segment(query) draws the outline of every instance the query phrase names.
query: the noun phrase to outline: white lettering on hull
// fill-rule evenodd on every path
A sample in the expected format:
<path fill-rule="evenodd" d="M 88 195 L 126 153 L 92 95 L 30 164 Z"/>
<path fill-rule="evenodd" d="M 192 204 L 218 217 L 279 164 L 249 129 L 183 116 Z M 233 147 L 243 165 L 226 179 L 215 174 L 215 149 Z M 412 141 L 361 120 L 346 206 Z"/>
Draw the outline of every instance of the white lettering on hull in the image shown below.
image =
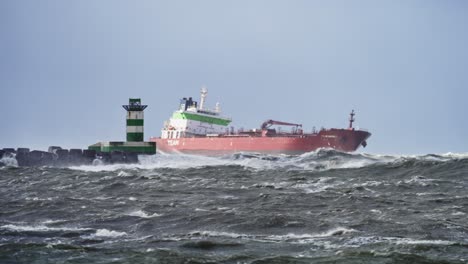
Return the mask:
<path fill-rule="evenodd" d="M 167 143 L 169 146 L 178 146 L 179 144 L 179 140 L 168 140 Z"/>

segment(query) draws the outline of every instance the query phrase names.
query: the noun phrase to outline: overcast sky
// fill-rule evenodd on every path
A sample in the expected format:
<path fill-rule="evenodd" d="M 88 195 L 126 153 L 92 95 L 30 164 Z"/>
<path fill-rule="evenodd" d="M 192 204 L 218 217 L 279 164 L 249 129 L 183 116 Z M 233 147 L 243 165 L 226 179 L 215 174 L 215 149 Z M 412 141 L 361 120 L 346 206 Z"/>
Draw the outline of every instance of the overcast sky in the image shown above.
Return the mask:
<path fill-rule="evenodd" d="M 385 1 L 271 1 L 217 1 L 131 1 L 101 0 L 97 1 L 1 0 L 0 5 L 0 84 L 3 114 L 0 132 L 0 147 L 25 147 L 45 149 L 50 145 L 83 148 L 98 141 L 125 140 L 125 110 L 120 106 L 127 103 L 129 97 L 139 97 L 149 106 L 145 112 L 145 138 L 159 135 L 163 123 L 177 107 L 180 98 L 192 96 L 198 99 L 201 85 L 206 85 L 209 91 L 207 105 L 212 107 L 219 101 L 225 114 L 233 118 L 235 127 L 256 128 L 266 119 L 303 123 L 306 130 L 316 127 L 346 127 L 349 111 L 356 109 L 356 126 L 367 129 L 373 134 L 364 152 L 394 154 L 468 152 L 467 100 L 468 96 L 468 1 L 397 0 Z"/>

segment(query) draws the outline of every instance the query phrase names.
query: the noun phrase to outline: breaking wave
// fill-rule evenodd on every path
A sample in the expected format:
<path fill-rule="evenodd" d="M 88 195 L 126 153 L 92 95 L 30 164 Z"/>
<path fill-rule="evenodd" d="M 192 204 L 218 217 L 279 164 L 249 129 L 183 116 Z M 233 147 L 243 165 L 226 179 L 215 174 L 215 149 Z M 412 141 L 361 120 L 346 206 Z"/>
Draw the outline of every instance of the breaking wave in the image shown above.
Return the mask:
<path fill-rule="evenodd" d="M 213 157 L 185 154 L 172 154 L 162 153 L 151 156 L 139 156 L 139 164 L 121 164 L 107 165 L 75 166 L 70 169 L 96 172 L 101 171 L 132 170 L 147 170 L 164 168 L 175 169 L 183 169 L 207 167 L 220 166 L 237 166 L 257 170 L 272 170 L 279 169 L 294 170 L 323 171 L 335 169 L 352 169 L 373 166 L 386 165 L 397 166 L 414 165 L 432 163 L 438 163 L 464 160 L 468 159 L 468 154 L 464 153 L 431 154 L 423 155 L 383 155 L 375 154 L 345 153 L 330 149 L 320 149 L 315 151 L 296 156 L 288 155 L 271 155 L 242 152 L 218 157 Z M 121 172 L 122 176 L 126 176 L 125 172 Z"/>
<path fill-rule="evenodd" d="M 0 158 L 0 164 L 1 164 L 7 167 L 18 167 L 18 163 L 16 159 L 14 154 L 10 154 L 12 155 L 4 155 L 1 157 Z"/>

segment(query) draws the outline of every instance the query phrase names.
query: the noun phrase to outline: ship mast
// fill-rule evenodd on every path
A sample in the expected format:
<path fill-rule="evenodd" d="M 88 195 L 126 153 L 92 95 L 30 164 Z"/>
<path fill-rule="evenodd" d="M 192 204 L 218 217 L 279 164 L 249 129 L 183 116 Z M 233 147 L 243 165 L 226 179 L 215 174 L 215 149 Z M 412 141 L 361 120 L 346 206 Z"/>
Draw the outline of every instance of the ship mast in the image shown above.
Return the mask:
<path fill-rule="evenodd" d="M 349 123 L 349 129 L 352 130 L 353 128 L 353 122 L 356 120 L 354 119 L 355 113 L 353 109 L 350 114 Z"/>
<path fill-rule="evenodd" d="M 201 97 L 199 109 L 202 110 L 204 109 L 205 98 L 206 98 L 208 92 L 205 86 L 203 86 L 201 90 Z"/>

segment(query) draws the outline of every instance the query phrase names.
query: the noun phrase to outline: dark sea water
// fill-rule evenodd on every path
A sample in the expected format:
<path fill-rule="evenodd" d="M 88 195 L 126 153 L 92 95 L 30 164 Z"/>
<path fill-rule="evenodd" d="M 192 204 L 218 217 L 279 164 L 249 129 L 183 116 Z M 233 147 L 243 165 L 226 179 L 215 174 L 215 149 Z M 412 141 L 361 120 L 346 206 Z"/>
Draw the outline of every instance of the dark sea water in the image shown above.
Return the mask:
<path fill-rule="evenodd" d="M 276 156 L 240 154 L 215 158 L 185 155 L 159 155 L 141 160 L 139 165 L 119 165 L 60 168 L 26 168 L 8 167 L 0 168 L 0 263 L 468 263 L 468 155 L 454 154 L 415 156 L 382 156 L 362 154 L 346 154 L 328 150 L 321 150 L 299 156 Z"/>

